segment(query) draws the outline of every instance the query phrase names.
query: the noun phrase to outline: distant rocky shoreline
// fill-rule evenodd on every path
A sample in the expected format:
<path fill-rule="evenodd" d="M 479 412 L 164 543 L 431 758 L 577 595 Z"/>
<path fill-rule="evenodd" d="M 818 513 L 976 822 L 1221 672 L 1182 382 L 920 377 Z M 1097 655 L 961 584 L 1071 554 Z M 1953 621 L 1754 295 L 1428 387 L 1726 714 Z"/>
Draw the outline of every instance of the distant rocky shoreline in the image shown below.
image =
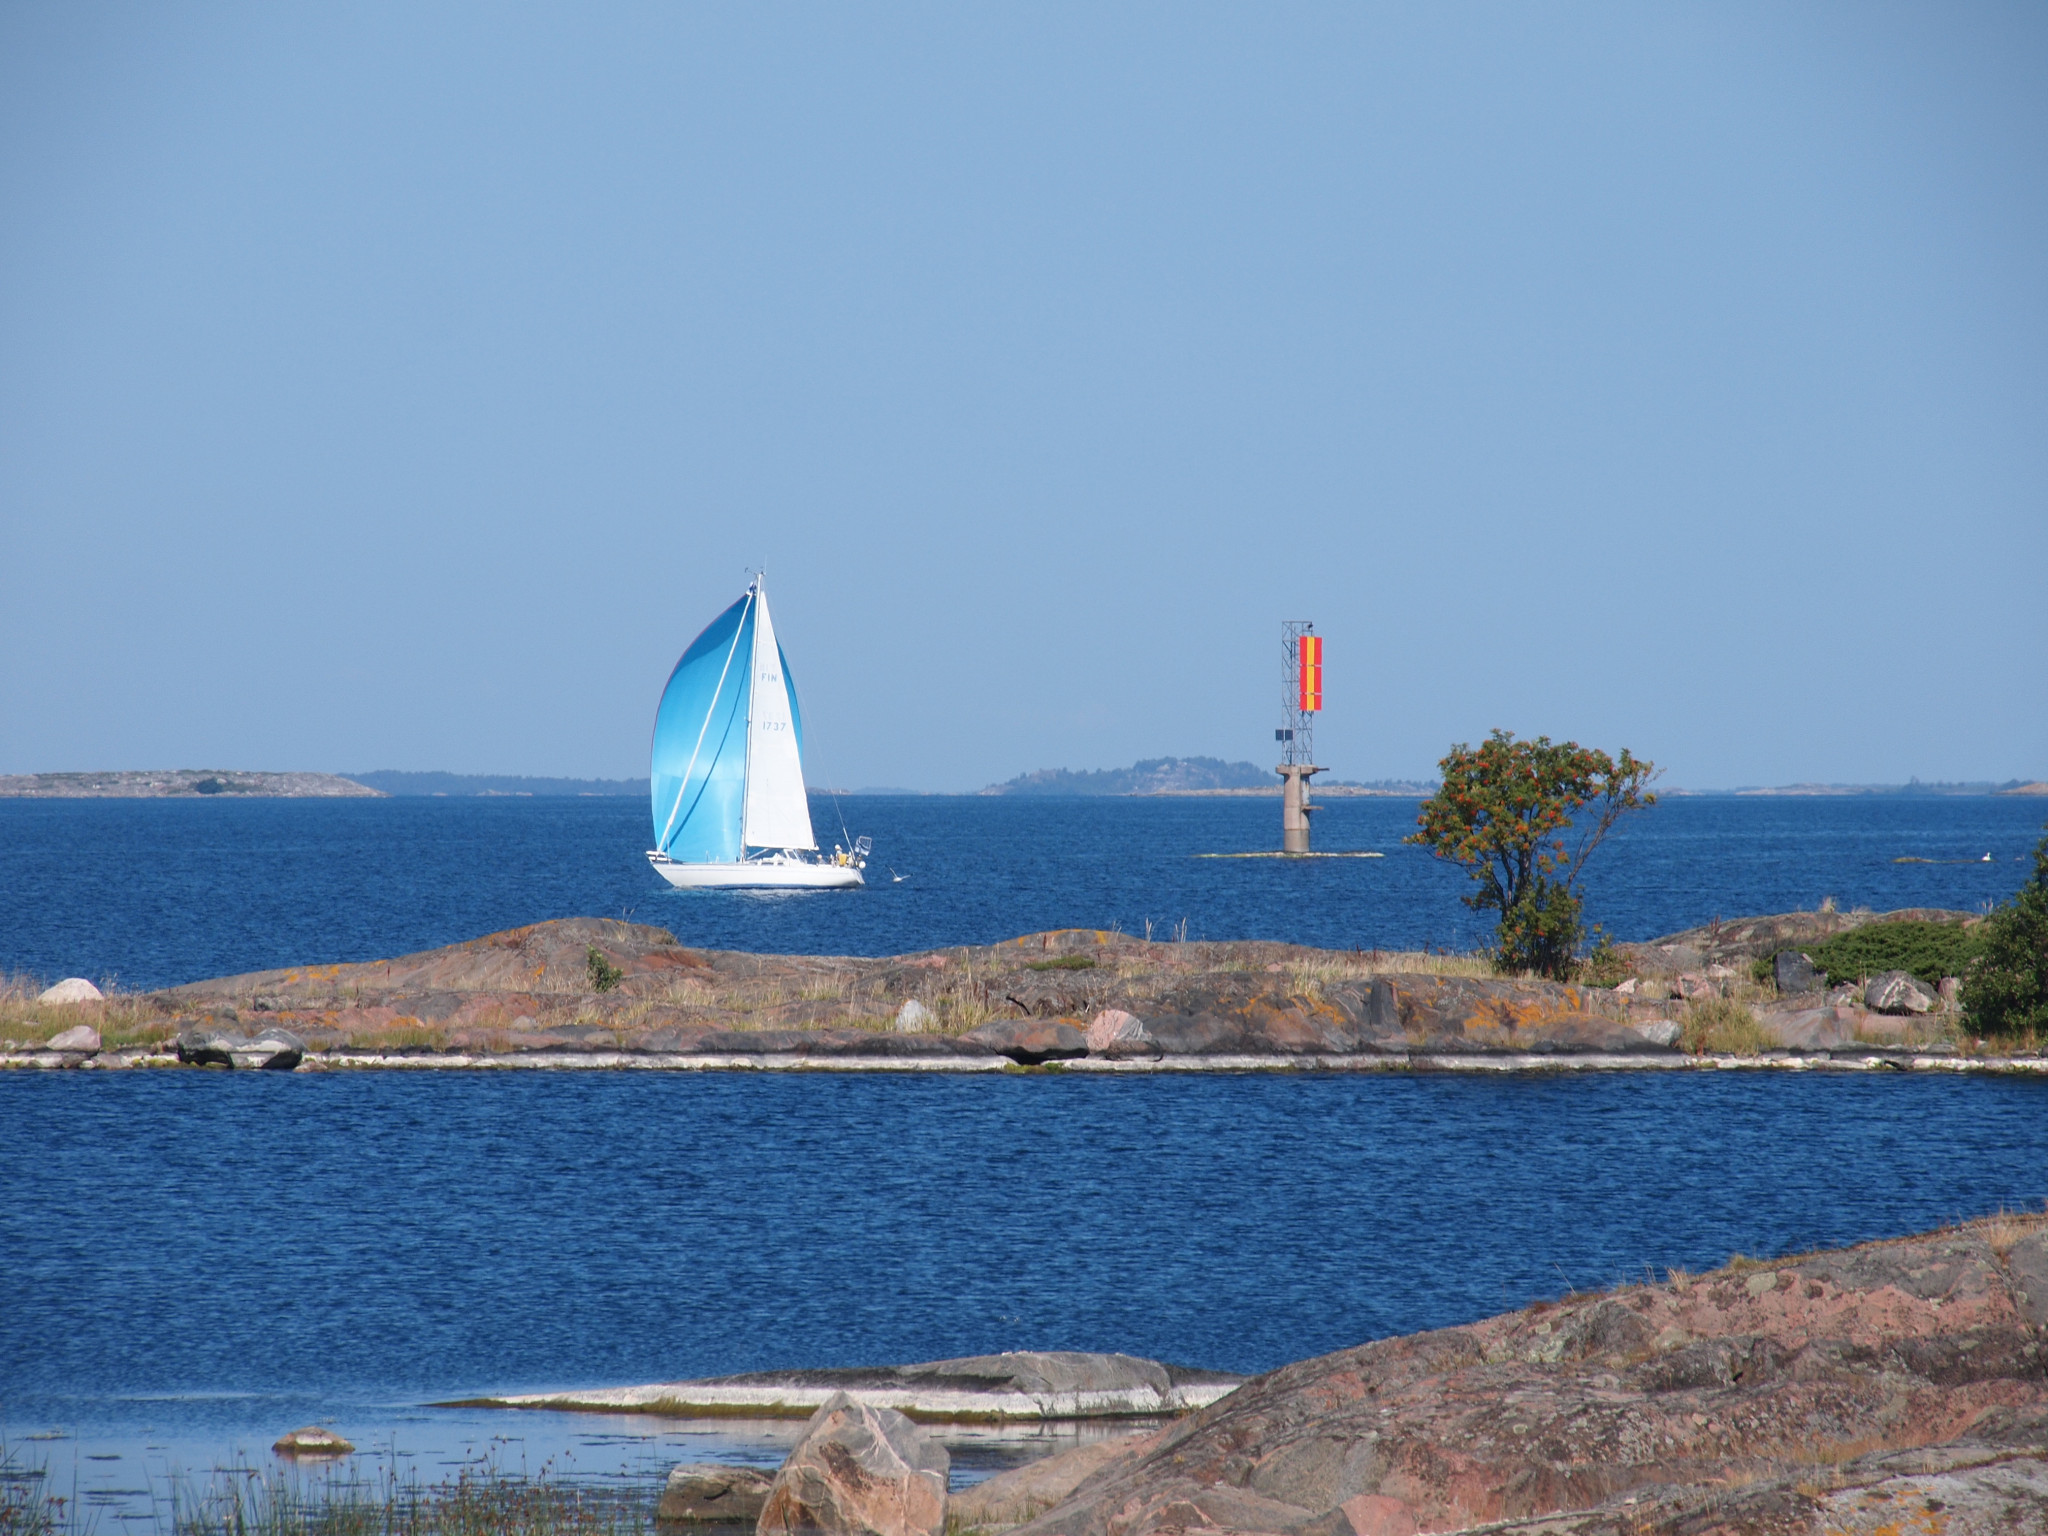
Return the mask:
<path fill-rule="evenodd" d="M 1054 930 L 1004 942 L 881 958 L 781 956 L 689 949 L 662 928 L 588 917 L 547 922 L 388 961 L 292 967 L 107 998 L 76 978 L 37 996 L 0 995 L 0 1066 L 101 1069 L 169 1065 L 281 1070 L 444 1067 L 973 1071 L 1590 1070 L 1756 1067 L 1855 1070 L 2048 1071 L 2048 1057 L 1998 1052 L 1961 1034 L 1952 997 L 1897 973 L 1821 992 L 1811 974 L 1759 981 L 1753 962 L 1883 919 L 1975 921 L 1969 914 L 1914 911 L 1886 914 L 1815 912 L 1743 919 L 1620 948 L 1634 973 L 1618 987 L 1572 986 L 1494 975 L 1479 957 L 1314 949 L 1278 943 L 1163 943 L 1100 930 Z M 1734 1045 L 1702 1026 L 1720 1000 L 1738 1001 L 1754 1032 Z"/>
<path fill-rule="evenodd" d="M 381 797 L 384 792 L 334 774 L 304 772 L 262 772 L 184 769 L 174 770 L 0 775 L 0 798 L 40 799 L 230 797 L 265 798 L 336 798 Z"/>

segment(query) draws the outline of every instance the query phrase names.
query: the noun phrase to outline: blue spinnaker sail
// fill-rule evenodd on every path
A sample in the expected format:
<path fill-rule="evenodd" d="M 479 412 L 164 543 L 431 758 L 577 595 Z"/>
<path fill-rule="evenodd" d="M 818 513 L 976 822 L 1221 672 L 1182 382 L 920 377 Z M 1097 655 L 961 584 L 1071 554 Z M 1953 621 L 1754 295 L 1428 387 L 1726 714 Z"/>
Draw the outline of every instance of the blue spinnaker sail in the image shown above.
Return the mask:
<path fill-rule="evenodd" d="M 674 668 L 658 707 L 651 748 L 651 789 L 654 848 L 679 862 L 730 862 L 741 858 L 747 742 L 747 698 L 752 668 L 754 601 L 751 591 L 714 619 L 691 644 Z"/>
<path fill-rule="evenodd" d="M 800 759 L 803 749 L 803 727 L 796 685 L 788 663 L 786 651 L 780 644 L 778 639 L 776 649 L 781 668 L 781 673 L 787 688 L 790 714 L 798 752 Z"/>

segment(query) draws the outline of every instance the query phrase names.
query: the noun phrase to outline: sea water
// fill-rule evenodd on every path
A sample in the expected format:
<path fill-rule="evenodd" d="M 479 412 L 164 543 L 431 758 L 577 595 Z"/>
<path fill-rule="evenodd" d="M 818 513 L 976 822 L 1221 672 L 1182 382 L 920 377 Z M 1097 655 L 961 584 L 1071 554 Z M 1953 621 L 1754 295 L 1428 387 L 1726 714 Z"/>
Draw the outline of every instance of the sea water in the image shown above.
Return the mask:
<path fill-rule="evenodd" d="M 646 804 L 636 799 L 0 800 L 0 969 L 110 979 L 141 988 L 288 964 L 390 957 L 550 917 L 625 916 L 671 928 L 686 944 L 757 951 L 873 955 L 997 940 L 1052 927 L 1112 928 L 1155 937 L 1278 939 L 1331 947 L 1468 948 L 1483 942 L 1488 924 L 1459 900 L 1473 888 L 1462 873 L 1401 840 L 1415 827 L 1416 801 L 1332 798 L 1316 816 L 1317 850 L 1383 856 L 1306 860 L 1203 857 L 1274 849 L 1280 816 L 1277 800 L 1192 798 L 816 797 L 812 813 L 823 843 L 869 834 L 876 845 L 866 890 L 829 893 L 678 892 L 662 883 L 643 858 L 651 833 Z M 1697 798 L 1673 798 L 1623 822 L 1589 865 L 1587 915 L 1617 939 L 1641 939 L 1727 917 L 1818 906 L 1983 908 L 2018 888 L 2048 808 L 2024 797 Z"/>
<path fill-rule="evenodd" d="M 0 1074 L 0 1435 L 111 1521 L 163 1522 L 170 1488 L 238 1458 L 262 1465 L 282 1431 L 325 1420 L 389 1466 L 433 1479 L 481 1457 L 650 1485 L 674 1459 L 778 1460 L 791 1429 L 427 1407 L 452 1398 L 787 1367 L 889 1363 L 1016 1348 L 1117 1350 L 1241 1372 L 1622 1279 L 1899 1233 L 2048 1196 L 2048 1083 L 1922 1075 L 1636 1074 L 1494 1078 L 1325 1074 L 1081 1077 L 578 1073 L 270 1074 Z M 0 802 L 0 966 L 150 985 L 268 965 L 405 952 L 544 917 L 592 911 L 656 922 L 703 946 L 877 954 L 1069 925 L 1384 947 L 1477 942 L 1462 878 L 1401 844 L 1413 802 L 1336 801 L 1317 824 L 1318 845 L 1386 855 L 1303 864 L 1197 857 L 1271 846 L 1270 801 L 1022 802 L 848 800 L 848 823 L 877 837 L 876 882 L 862 893 L 766 898 L 666 891 L 640 860 L 641 808 L 616 802 Z M 1670 801 L 1619 834 L 1593 867 L 1591 914 L 1622 938 L 1813 903 L 1974 908 L 2009 895 L 2025 874 L 2039 806 L 1980 801 Z M 963 1479 L 1058 1437 L 957 1435 Z"/>
<path fill-rule="evenodd" d="M 2048 1082 L 1909 1074 L 1266 1075 L 1066 1076 L 568 1072 L 244 1074 L 156 1072 L 0 1074 L 0 1424 L 11 1438 L 57 1433 L 33 1448 L 131 1515 L 151 1511 L 171 1486 L 314 1420 L 424 1473 L 496 1450 L 502 1462 L 654 1477 L 662 1461 L 719 1456 L 775 1463 L 788 1429 L 425 1408 L 461 1397 L 801 1366 L 880 1364 L 1013 1349 L 1117 1350 L 1244 1373 L 1403 1331 L 1463 1322 L 1569 1290 L 1919 1229 L 2048 1195 Z"/>

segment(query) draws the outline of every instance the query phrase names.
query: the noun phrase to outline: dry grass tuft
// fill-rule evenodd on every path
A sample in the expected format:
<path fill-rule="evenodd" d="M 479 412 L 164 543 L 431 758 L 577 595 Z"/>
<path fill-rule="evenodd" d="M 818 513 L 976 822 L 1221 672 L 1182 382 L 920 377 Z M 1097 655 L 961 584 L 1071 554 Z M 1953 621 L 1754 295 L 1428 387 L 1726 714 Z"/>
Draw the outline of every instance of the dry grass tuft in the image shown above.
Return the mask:
<path fill-rule="evenodd" d="M 1753 1012 L 1743 1003 L 1727 998 L 1707 998 L 1694 1001 L 1685 1011 L 1680 1042 L 1682 1048 L 1695 1054 L 1709 1053 L 1742 1056 L 1755 1056 L 1777 1047 L 1777 1042 L 1768 1035 Z"/>
<path fill-rule="evenodd" d="M 1983 1238 L 2002 1261 L 2016 1244 L 2048 1228 L 2048 1212 L 2009 1211 L 2001 1207 L 1997 1212 L 1963 1223 L 1963 1230 L 1973 1232 Z"/>
<path fill-rule="evenodd" d="M 35 978 L 17 973 L 0 978 L 0 1040 L 36 1047 L 75 1025 L 88 1025 L 100 1031 L 103 1047 L 111 1049 L 138 1044 L 153 1044 L 173 1037 L 178 1026 L 152 997 L 110 990 L 103 999 L 62 1005 L 39 1004 L 34 1000 L 43 987 Z"/>
<path fill-rule="evenodd" d="M 1296 989 L 1315 994 L 1329 986 L 1372 979 L 1379 976 L 1400 974 L 1472 978 L 1489 978 L 1497 975 L 1490 959 L 1482 954 L 1456 954 L 1409 951 L 1396 952 L 1375 950 L 1287 961 L 1284 969 Z"/>
<path fill-rule="evenodd" d="M 348 1050 L 388 1054 L 421 1049 L 439 1051 L 446 1048 L 446 1031 L 435 1026 L 416 1022 L 409 1024 L 396 1024 L 377 1030 L 354 1035 L 348 1041 Z"/>

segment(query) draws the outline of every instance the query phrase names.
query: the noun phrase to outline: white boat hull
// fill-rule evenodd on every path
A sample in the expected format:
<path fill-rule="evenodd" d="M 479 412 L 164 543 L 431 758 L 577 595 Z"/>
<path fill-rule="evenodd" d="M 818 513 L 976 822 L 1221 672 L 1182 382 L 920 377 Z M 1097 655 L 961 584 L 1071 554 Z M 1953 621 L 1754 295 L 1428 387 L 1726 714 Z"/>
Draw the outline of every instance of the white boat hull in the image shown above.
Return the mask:
<path fill-rule="evenodd" d="M 844 889 L 864 886 L 863 874 L 858 866 L 775 856 L 767 858 L 732 862 L 686 863 L 674 861 L 655 851 L 647 854 L 652 867 L 672 886 L 688 889 Z"/>

